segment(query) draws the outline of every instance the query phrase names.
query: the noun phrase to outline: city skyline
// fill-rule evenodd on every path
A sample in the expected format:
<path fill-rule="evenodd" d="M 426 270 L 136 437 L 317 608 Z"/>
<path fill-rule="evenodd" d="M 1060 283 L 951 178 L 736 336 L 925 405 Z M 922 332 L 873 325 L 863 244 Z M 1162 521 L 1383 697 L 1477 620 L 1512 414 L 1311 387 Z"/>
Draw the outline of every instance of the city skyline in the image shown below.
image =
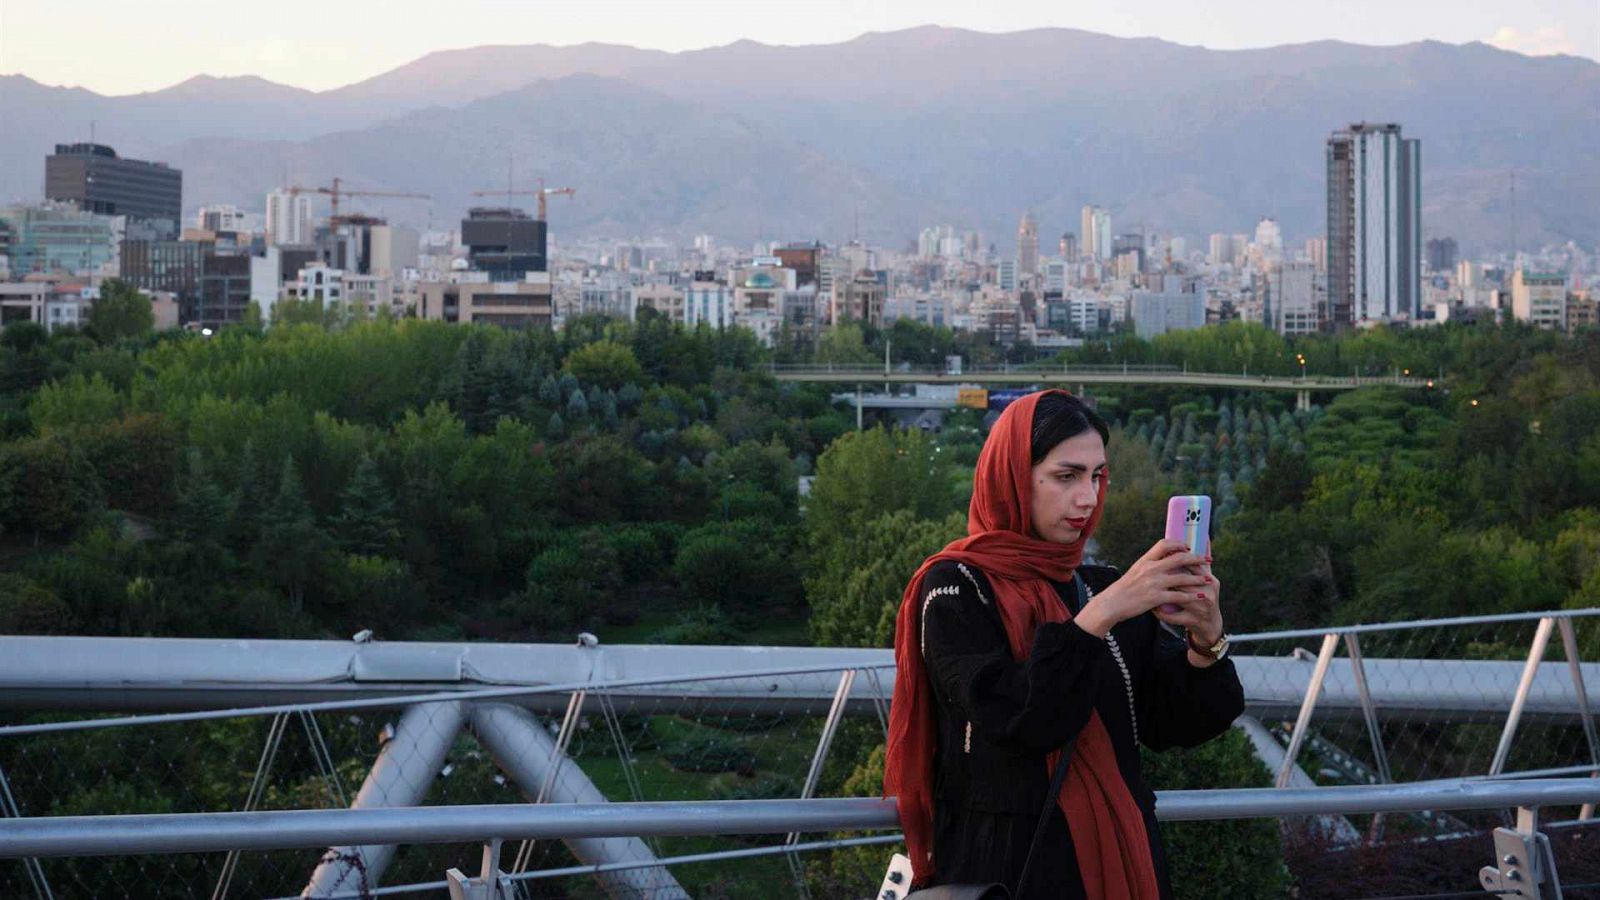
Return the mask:
<path fill-rule="evenodd" d="M 83 87 L 110 97 L 164 89 L 199 75 L 256 77 L 318 92 L 362 81 L 434 52 L 488 45 L 608 43 L 676 53 L 716 47 L 745 40 L 783 47 L 846 42 L 868 34 L 937 25 L 997 34 L 1043 28 L 1070 28 L 1122 37 L 1145 37 L 1219 50 L 1243 50 L 1327 40 L 1386 47 L 1426 40 L 1463 44 L 1477 41 L 1527 55 L 1569 54 L 1600 61 L 1600 9 L 1582 0 L 1536 0 L 1514 10 L 1429 3 L 1395 6 L 1372 0 L 1354 0 L 1338 21 L 1260 15 L 1267 5 L 1253 0 L 1230 0 L 1198 9 L 1170 0 L 1141 4 L 1137 9 L 1101 8 L 1064 9 L 1031 2 L 988 3 L 979 9 L 949 0 L 914 5 L 880 3 L 868 9 L 836 0 L 821 3 L 824 12 L 696 0 L 664 6 L 619 0 L 597 0 L 579 13 L 467 0 L 447 19 L 411 29 L 405 3 L 378 21 L 360 7 L 337 8 L 286 0 L 273 24 L 260 24 L 245 33 L 225 7 L 177 4 L 137 9 L 95 0 L 65 8 L 32 0 L 12 0 L 0 8 L 0 74 L 20 74 L 46 84 Z M 31 40 L 28 36 L 68 27 L 75 36 L 69 54 L 60 42 Z M 149 53 L 150 46 L 181 40 L 183 53 Z M 323 26 L 310 32 L 296 24 L 310 16 Z"/>

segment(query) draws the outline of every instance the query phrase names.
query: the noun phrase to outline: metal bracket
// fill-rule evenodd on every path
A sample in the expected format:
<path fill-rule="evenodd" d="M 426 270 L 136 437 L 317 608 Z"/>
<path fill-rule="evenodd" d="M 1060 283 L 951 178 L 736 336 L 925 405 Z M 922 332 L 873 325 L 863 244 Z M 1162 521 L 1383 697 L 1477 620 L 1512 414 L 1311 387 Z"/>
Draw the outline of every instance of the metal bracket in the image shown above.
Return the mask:
<path fill-rule="evenodd" d="M 1547 836 L 1538 830 L 1538 809 L 1523 808 L 1518 810 L 1516 829 L 1501 827 L 1494 830 L 1495 865 L 1482 867 L 1479 873 L 1480 882 L 1486 891 L 1508 897 L 1562 900 L 1562 893 L 1552 850 Z"/>
<path fill-rule="evenodd" d="M 451 900 L 515 900 L 513 881 L 499 869 L 502 839 L 494 839 L 484 843 L 481 874 L 471 879 L 455 867 L 446 871 L 446 880 Z"/>

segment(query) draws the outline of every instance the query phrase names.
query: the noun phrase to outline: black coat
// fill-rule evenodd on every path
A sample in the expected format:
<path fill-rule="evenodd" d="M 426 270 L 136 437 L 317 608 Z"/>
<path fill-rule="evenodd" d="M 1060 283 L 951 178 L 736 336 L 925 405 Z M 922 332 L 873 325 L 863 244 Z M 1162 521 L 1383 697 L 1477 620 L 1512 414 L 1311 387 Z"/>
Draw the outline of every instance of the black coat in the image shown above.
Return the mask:
<path fill-rule="evenodd" d="M 1140 774 L 1137 743 L 1155 750 L 1198 745 L 1224 732 L 1244 710 L 1242 686 L 1230 659 L 1201 670 L 1188 664 L 1185 641 L 1148 613 L 1117 624 L 1111 632 L 1127 670 L 1126 678 L 1107 640 L 1088 634 L 1071 622 L 1040 625 L 1029 658 L 1019 663 L 1013 659 L 988 578 L 977 569 L 943 561 L 929 570 L 922 583 L 921 638 L 925 662 L 936 700 L 938 747 L 935 762 L 934 883 L 1001 883 L 1013 888 L 1021 872 L 1050 782 L 1045 757 L 1079 733 L 1095 709 L 1109 732 L 1121 773 L 1144 817 L 1163 897 L 1172 896 L 1154 811 L 1155 798 Z M 1086 898 L 1064 815 L 1052 816 L 1025 897 Z M 1085 565 L 1078 570 L 1092 596 L 1120 577 L 1116 568 Z M 1069 611 L 1077 605 L 1076 592 L 1070 583 L 1055 585 Z"/>

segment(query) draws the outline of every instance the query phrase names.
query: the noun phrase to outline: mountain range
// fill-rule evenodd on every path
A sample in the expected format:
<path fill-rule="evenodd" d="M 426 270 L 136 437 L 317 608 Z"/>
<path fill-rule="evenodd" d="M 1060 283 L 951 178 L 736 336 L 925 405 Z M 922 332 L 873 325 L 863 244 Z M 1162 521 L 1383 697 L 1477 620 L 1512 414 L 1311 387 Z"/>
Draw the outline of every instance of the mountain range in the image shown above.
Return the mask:
<path fill-rule="evenodd" d="M 130 157 L 164 160 L 184 170 L 186 209 L 222 202 L 260 210 L 265 191 L 286 182 L 315 185 L 340 175 L 353 188 L 430 193 L 431 201 L 368 198 L 351 206 L 419 225 L 445 225 L 482 199 L 473 192 L 531 187 L 536 176 L 579 192 L 551 203 L 553 236 L 715 235 L 729 240 L 862 238 L 902 246 L 927 224 L 978 230 L 1007 250 L 1023 210 L 1034 210 L 1047 251 L 1061 231 L 1076 231 L 1080 206 L 1094 202 L 1112 211 L 1114 230 L 1187 235 L 1247 231 L 1262 217 L 1276 217 L 1291 241 L 1323 233 L 1327 134 L 1356 121 L 1398 122 L 1422 143 L 1424 237 L 1453 236 L 1470 253 L 1567 241 L 1600 242 L 1600 63 L 1569 56 L 1529 57 L 1480 44 L 1417 43 L 1380 48 L 1329 41 L 1234 52 L 1057 28 L 992 34 L 929 26 L 825 45 L 773 46 L 748 41 L 677 54 L 606 44 L 494 46 L 436 52 L 368 80 L 315 93 L 258 79 L 200 76 L 160 91 L 112 97 L 0 75 L 0 200 L 38 200 L 52 144 L 94 138 Z"/>

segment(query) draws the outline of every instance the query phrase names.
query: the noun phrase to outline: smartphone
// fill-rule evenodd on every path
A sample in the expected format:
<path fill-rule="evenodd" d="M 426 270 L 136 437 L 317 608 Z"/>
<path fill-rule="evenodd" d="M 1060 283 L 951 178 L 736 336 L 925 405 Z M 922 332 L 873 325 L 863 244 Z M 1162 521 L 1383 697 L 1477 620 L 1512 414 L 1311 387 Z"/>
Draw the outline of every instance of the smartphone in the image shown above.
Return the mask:
<path fill-rule="evenodd" d="M 1190 547 L 1195 554 L 1204 556 L 1209 554 L 1209 535 L 1212 507 L 1211 497 L 1204 495 L 1180 495 L 1171 497 L 1168 501 L 1165 538 L 1170 540 L 1182 541 Z M 1179 605 L 1167 603 L 1161 606 L 1162 611 L 1172 613 L 1180 610 Z"/>

